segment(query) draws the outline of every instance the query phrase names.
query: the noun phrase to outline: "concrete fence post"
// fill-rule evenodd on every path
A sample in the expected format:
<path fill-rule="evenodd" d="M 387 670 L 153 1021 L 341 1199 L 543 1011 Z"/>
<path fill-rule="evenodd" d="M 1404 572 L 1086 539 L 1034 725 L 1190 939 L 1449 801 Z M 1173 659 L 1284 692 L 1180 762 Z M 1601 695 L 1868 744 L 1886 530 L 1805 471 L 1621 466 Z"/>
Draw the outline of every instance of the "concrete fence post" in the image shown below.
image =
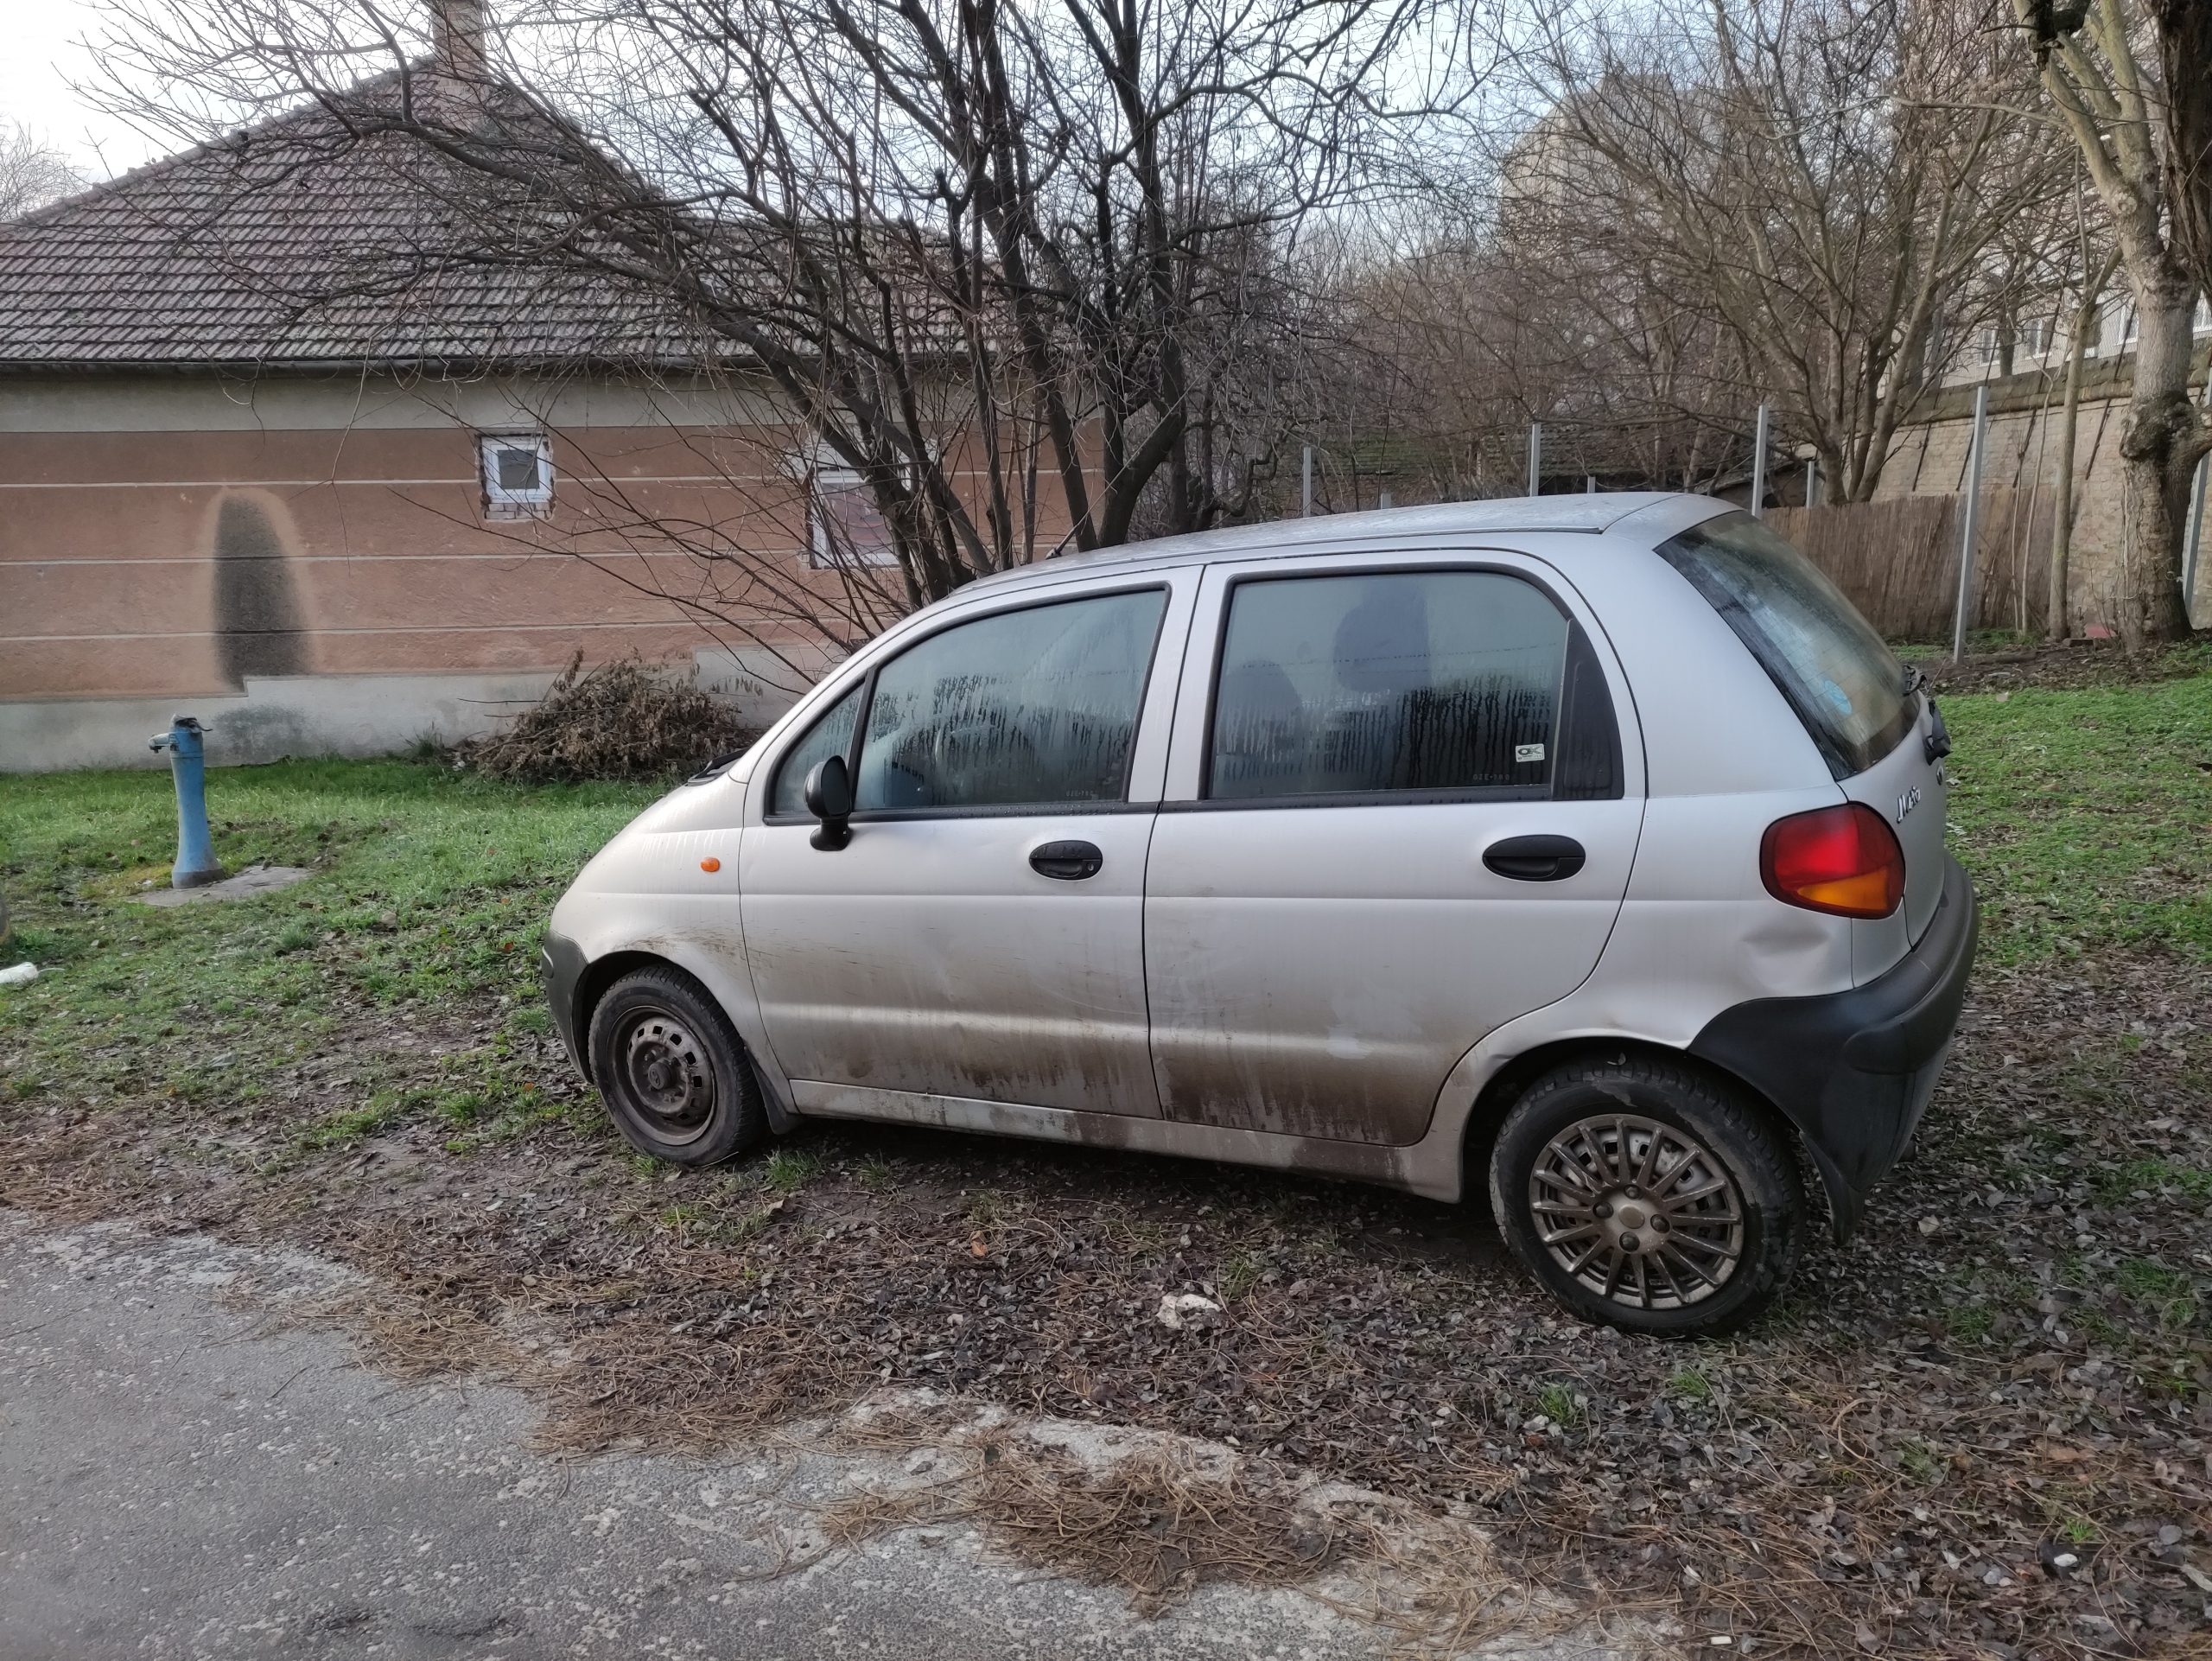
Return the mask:
<path fill-rule="evenodd" d="M 2208 473 L 2212 473 L 2212 454 L 2198 461 L 2194 474 L 2183 551 L 2181 588 L 2185 616 L 2192 628 L 2199 627 L 2196 613 L 2196 598 L 2208 487 Z M 2212 414 L 2212 375 L 2207 376 L 2206 406 L 2208 414 Z"/>
<path fill-rule="evenodd" d="M 1987 383 L 1976 386 L 1967 494 L 1963 517 L 1952 654 L 1954 663 L 1961 660 L 1972 617 L 1981 491 L 1984 470 L 1987 412 Z"/>
<path fill-rule="evenodd" d="M 1540 423 L 1531 422 L 1529 429 L 1528 452 L 1528 495 L 1533 498 L 1541 494 L 1542 428 Z"/>
<path fill-rule="evenodd" d="M 1763 519 L 1768 461 L 1770 408 L 1762 402 L 1757 411 L 1750 510 L 1754 517 Z"/>

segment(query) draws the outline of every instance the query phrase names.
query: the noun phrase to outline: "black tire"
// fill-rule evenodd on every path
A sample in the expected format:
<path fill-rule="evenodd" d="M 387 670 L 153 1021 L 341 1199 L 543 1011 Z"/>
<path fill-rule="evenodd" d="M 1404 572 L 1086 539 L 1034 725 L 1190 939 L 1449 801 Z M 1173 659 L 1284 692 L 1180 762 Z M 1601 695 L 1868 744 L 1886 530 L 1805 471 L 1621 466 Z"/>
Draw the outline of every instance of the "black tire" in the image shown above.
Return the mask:
<path fill-rule="evenodd" d="M 765 1106 L 742 1041 L 718 1002 L 693 977 L 671 967 L 634 971 L 610 986 L 594 1009 L 588 1041 L 591 1074 L 618 1130 L 634 1148 L 656 1157 L 690 1166 L 711 1166 L 755 1146 L 766 1133 Z"/>
<path fill-rule="evenodd" d="M 1758 1106 L 1724 1080 L 1660 1058 L 1618 1056 L 1571 1062 L 1538 1078 L 1523 1092 L 1501 1126 L 1490 1167 L 1493 1211 L 1509 1246 L 1528 1270 L 1578 1317 L 1641 1334 L 1716 1337 L 1749 1324 L 1774 1302 L 1793 1275 L 1807 1221 L 1805 1195 L 1795 1159 Z"/>

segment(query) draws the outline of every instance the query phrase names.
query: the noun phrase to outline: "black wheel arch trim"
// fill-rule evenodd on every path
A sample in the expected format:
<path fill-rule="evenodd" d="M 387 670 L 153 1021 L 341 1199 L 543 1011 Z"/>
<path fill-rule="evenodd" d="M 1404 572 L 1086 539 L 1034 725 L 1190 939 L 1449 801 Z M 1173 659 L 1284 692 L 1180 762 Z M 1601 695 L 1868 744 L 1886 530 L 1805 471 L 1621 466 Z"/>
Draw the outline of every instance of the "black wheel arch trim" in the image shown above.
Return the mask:
<path fill-rule="evenodd" d="M 588 1082 L 590 1076 L 586 1039 L 593 1010 L 609 986 L 625 974 L 639 968 L 664 967 L 688 975 L 683 965 L 646 951 L 620 951 L 588 960 L 581 945 L 549 929 L 541 949 L 541 964 L 551 1019 L 574 1066 Z M 774 1090 L 749 1044 L 743 1046 L 747 1065 L 752 1068 L 772 1130 L 778 1134 L 788 1133 L 794 1123 L 791 1110 Z"/>
<path fill-rule="evenodd" d="M 1731 1073 L 1760 1093 L 1797 1129 L 1828 1196 L 1838 1240 L 1847 1238 L 1862 1219 L 1867 1195 L 1904 1151 L 1932 1091 L 1962 1009 L 1978 942 L 1979 909 L 1967 872 L 1947 853 L 1942 901 L 1919 940 L 1897 964 L 1866 985 L 1834 995 L 1751 1000 L 1713 1016 L 1688 1047 L 1688 1053 Z"/>

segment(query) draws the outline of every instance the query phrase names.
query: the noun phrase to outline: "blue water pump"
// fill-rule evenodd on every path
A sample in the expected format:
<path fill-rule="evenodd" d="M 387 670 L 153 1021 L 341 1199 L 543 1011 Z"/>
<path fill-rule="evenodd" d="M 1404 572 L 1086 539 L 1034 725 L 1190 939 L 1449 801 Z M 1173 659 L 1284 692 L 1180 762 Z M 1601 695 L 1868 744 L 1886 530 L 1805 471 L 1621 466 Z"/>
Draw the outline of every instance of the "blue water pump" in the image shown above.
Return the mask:
<path fill-rule="evenodd" d="M 168 750 L 178 809 L 178 850 L 172 872 L 172 888 L 183 890 L 218 881 L 226 875 L 213 853 L 204 794 L 204 735 L 208 730 L 189 714 L 175 715 L 170 729 L 150 739 L 149 748 L 156 752 Z"/>

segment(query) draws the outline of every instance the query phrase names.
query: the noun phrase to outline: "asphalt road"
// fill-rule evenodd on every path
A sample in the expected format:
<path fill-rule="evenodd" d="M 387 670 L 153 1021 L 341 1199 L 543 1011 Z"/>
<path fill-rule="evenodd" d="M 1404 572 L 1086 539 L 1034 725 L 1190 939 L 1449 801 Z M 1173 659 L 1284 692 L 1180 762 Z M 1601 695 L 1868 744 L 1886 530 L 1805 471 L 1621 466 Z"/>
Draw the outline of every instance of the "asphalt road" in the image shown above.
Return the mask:
<path fill-rule="evenodd" d="M 288 1327 L 226 1298 L 226 1289 L 250 1283 L 255 1304 L 342 1287 L 343 1273 L 313 1258 L 240 1251 L 189 1236 L 156 1241 L 120 1225 L 42 1234 L 22 1218 L 0 1212 L 0 1661 L 115 1657 L 661 1658 L 1337 1658 L 1382 1653 L 1376 1632 L 1291 1591 L 1215 1588 L 1154 1620 L 1139 1619 L 1122 1595 L 1001 1562 L 963 1530 L 913 1530 L 784 1574 L 785 1554 L 812 1555 L 821 1503 L 927 1463 L 926 1449 L 882 1467 L 776 1444 L 711 1462 L 640 1455 L 554 1461 L 527 1448 L 534 1412 L 519 1393 L 494 1388 L 399 1385 L 360 1366 L 343 1336 Z"/>

